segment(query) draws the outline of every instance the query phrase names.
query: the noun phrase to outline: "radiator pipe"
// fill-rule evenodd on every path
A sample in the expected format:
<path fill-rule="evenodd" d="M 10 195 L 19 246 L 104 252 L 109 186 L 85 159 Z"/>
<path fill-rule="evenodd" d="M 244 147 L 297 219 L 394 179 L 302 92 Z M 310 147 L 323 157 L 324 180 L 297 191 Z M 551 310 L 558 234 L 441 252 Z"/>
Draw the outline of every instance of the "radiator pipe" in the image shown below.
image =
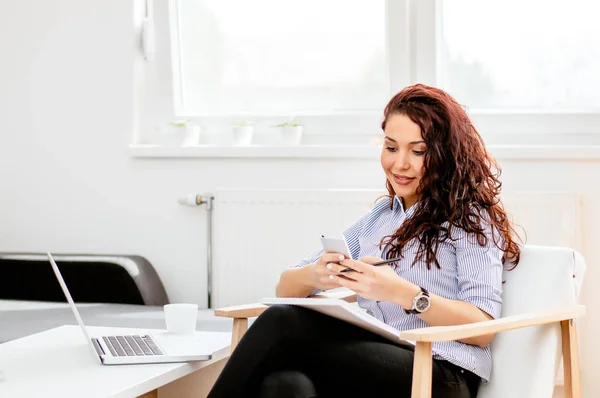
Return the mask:
<path fill-rule="evenodd" d="M 207 212 L 207 276 L 207 306 L 210 310 L 212 307 L 212 294 L 213 296 L 212 287 L 213 275 L 212 247 L 213 247 L 212 243 L 213 227 L 212 229 L 213 221 L 213 206 L 214 196 L 206 196 L 205 200 Z"/>
<path fill-rule="evenodd" d="M 185 197 L 179 198 L 178 202 L 183 205 L 194 206 L 206 205 L 207 215 L 207 259 L 207 308 L 211 310 L 213 301 L 213 287 L 212 283 L 213 279 L 212 238 L 213 232 L 213 210 L 214 196 L 211 194 L 199 195 L 201 194 L 189 194 Z"/>

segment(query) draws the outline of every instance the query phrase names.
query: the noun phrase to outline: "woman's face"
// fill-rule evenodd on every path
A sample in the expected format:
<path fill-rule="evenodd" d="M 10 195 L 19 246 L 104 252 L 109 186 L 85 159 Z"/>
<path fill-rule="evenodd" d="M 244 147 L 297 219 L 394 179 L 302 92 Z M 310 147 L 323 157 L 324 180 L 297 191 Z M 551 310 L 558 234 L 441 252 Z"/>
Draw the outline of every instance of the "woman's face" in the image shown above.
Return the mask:
<path fill-rule="evenodd" d="M 392 114 L 387 120 L 384 132 L 385 136 L 381 157 L 381 164 L 388 180 L 393 188 L 396 195 L 403 198 L 405 210 L 411 207 L 418 199 L 417 190 L 424 171 L 424 154 L 427 148 L 423 140 L 420 127 L 404 114 Z"/>

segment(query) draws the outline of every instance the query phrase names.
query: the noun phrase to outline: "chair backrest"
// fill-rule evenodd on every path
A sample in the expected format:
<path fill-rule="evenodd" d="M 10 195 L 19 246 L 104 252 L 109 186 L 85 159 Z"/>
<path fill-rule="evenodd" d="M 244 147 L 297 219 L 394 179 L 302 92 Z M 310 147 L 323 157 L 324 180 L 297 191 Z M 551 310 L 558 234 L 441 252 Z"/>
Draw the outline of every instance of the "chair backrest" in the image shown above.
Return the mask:
<path fill-rule="evenodd" d="M 108 254 L 104 255 L 90 254 L 66 254 L 52 253 L 76 303 L 113 303 L 161 306 L 169 303 L 165 289 L 154 267 L 146 258 L 136 255 Z M 45 253 L 10 253 L 0 252 L 0 299 L 66 302 L 65 296 L 58 283 Z"/>
<path fill-rule="evenodd" d="M 561 357 L 561 330 L 559 324 L 553 324 L 510 331 L 497 334 L 492 343 L 493 370 L 489 383 L 482 383 L 478 397 L 487 398 L 525 397 L 548 398 L 552 396 Z M 577 303 L 585 271 L 584 257 L 572 249 L 526 245 L 523 249 L 520 264 L 513 270 L 504 272 L 502 316 L 509 316 Z"/>

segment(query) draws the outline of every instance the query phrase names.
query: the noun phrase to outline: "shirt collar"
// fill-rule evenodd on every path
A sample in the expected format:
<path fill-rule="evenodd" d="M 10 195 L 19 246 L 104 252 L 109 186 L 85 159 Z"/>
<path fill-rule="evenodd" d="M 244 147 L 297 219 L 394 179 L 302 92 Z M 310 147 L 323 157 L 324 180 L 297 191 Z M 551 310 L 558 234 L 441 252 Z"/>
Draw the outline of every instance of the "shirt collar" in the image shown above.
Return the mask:
<path fill-rule="evenodd" d="M 401 198 L 396 195 L 395 194 L 393 201 L 393 205 L 392 209 L 395 211 L 398 211 L 402 213 L 405 213 L 407 218 L 412 216 L 420 204 L 420 202 L 417 202 L 407 210 L 404 209 L 404 206 L 402 201 Z"/>
<path fill-rule="evenodd" d="M 394 194 L 392 206 L 392 210 L 397 211 L 404 212 L 404 207 L 401 198 Z"/>

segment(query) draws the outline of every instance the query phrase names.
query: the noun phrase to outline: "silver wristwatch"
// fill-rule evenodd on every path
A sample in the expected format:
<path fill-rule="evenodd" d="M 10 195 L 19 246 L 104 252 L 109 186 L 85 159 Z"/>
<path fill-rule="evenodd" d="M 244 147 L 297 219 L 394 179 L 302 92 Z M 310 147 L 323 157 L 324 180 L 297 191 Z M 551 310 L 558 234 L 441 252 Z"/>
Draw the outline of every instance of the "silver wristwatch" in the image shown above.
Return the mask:
<path fill-rule="evenodd" d="M 430 306 L 430 296 L 428 291 L 420 286 L 421 291 L 413 298 L 412 308 L 409 310 L 405 309 L 406 314 L 417 314 L 422 313 L 428 310 Z"/>

